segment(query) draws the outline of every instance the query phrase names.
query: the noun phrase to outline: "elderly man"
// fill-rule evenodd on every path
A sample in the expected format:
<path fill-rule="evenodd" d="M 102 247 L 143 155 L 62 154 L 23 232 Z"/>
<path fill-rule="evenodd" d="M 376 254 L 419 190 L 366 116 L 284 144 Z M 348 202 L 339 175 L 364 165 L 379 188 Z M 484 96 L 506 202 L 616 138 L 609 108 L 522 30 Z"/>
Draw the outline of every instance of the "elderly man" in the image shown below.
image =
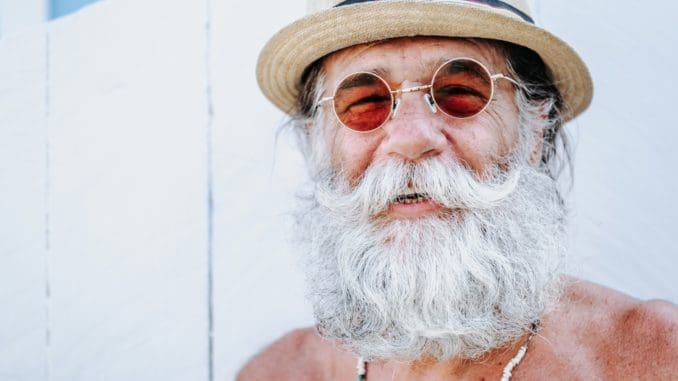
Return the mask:
<path fill-rule="evenodd" d="M 555 180 L 569 159 L 561 125 L 586 110 L 592 96 L 592 84 L 584 62 L 566 43 L 535 25 L 525 4 L 519 0 L 311 1 L 311 14 L 278 32 L 261 52 L 257 75 L 264 94 L 290 116 L 308 163 L 313 184 L 299 200 L 296 233 L 303 255 L 317 327 L 291 332 L 252 359 L 242 370 L 238 380 L 357 380 L 678 379 L 678 312 L 674 305 L 658 301 L 643 302 L 601 286 L 559 275 L 566 244 L 566 211 Z"/>

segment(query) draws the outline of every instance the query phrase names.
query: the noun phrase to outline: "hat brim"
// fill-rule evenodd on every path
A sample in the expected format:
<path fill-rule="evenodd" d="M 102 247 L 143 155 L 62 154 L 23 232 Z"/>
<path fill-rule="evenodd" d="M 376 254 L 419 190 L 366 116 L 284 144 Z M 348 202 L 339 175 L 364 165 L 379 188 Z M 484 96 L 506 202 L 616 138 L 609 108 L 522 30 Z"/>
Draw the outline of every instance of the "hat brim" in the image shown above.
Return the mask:
<path fill-rule="evenodd" d="M 563 99 L 561 114 L 565 122 L 582 113 L 591 103 L 593 92 L 592 80 L 587 67 L 577 53 L 566 43 L 554 35 L 507 12 L 478 6 L 446 2 L 380 1 L 333 8 L 305 17 L 285 27 L 270 39 L 260 54 L 257 66 L 257 79 L 260 87 L 267 98 L 285 113 L 293 114 L 300 87 L 301 76 L 308 65 L 330 53 L 358 44 L 399 37 L 424 36 L 484 38 L 506 41 L 527 47 L 538 53 L 546 64 Z"/>

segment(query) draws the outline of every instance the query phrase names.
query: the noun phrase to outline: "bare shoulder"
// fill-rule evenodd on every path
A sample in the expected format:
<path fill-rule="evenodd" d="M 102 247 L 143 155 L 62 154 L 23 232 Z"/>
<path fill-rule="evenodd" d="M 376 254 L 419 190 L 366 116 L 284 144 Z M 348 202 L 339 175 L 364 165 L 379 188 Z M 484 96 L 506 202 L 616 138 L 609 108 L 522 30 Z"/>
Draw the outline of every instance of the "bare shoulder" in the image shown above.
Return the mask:
<path fill-rule="evenodd" d="M 561 319 L 563 325 L 568 325 L 572 332 L 579 332 L 571 336 L 579 338 L 579 344 L 597 361 L 593 365 L 602 375 L 616 379 L 640 378 L 647 379 L 675 379 L 678 375 L 678 307 L 670 302 L 659 300 L 642 301 L 606 287 L 586 281 L 575 280 L 570 282 L 563 300 L 566 319 Z"/>
<path fill-rule="evenodd" d="M 661 379 L 678 379 L 678 307 L 666 301 L 656 300 L 649 301 L 640 301 L 622 310 L 619 318 L 614 326 L 619 334 L 618 339 L 612 342 L 618 346 L 618 358 L 620 362 L 629 364 L 627 371 L 636 371 L 639 376 Z"/>
<path fill-rule="evenodd" d="M 292 331 L 277 340 L 251 359 L 241 370 L 236 378 L 237 381 L 290 380 L 318 380 L 333 379 L 337 372 L 344 372 L 351 369 L 344 370 L 344 364 L 350 364 L 350 355 L 338 349 L 330 342 L 321 338 L 313 328 L 305 328 Z"/>

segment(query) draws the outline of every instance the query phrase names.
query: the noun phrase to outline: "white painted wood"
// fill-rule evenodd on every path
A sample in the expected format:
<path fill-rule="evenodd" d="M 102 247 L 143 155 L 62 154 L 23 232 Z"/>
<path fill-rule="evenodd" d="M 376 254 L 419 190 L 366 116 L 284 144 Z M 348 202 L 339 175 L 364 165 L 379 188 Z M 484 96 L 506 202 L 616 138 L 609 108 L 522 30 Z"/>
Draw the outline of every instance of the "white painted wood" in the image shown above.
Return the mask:
<path fill-rule="evenodd" d="M 297 257 L 287 244 L 288 218 L 286 214 L 292 205 L 291 194 L 303 175 L 300 160 L 289 140 L 283 137 L 275 144 L 275 128 L 283 119 L 257 89 L 254 68 L 259 50 L 266 38 L 295 14 L 303 11 L 304 5 L 298 2 L 267 2 L 263 13 L 261 4 L 220 1 L 213 1 L 212 67 L 214 91 L 215 242 L 215 380 L 231 380 L 242 363 L 253 354 L 292 327 L 310 324 L 310 311 L 303 297 L 303 278 L 296 265 Z"/>
<path fill-rule="evenodd" d="M 47 361 L 46 340 L 46 232 L 46 119 L 45 110 L 46 68 L 45 32 L 41 27 L 28 33 L 0 40 L 0 131 L 0 380 L 10 381 L 43 379 L 46 374 Z"/>
<path fill-rule="evenodd" d="M 50 25 L 50 98 L 51 268 L 52 380 L 206 380 L 208 371 L 207 290 L 207 227 L 206 138 L 205 3 L 185 0 L 178 2 L 122 0 L 98 3 Z"/>
<path fill-rule="evenodd" d="M 19 34 L 23 31 L 33 30 L 41 26 L 47 19 L 48 0 L 0 0 L 0 37 L 6 37 L 15 34 Z"/>
<path fill-rule="evenodd" d="M 678 30 L 675 26 L 674 15 L 678 13 L 678 3 L 661 1 L 650 4 L 632 1 L 615 2 L 614 6 L 606 2 L 551 2 L 541 1 L 542 22 L 575 46 L 589 65 L 595 84 L 594 100 L 590 110 L 569 127 L 575 132 L 576 154 L 572 225 L 575 242 L 572 252 L 572 272 L 642 298 L 663 298 L 678 302 L 676 228 L 678 182 L 675 177 L 678 154 L 674 144 L 678 141 L 678 126 L 675 120 L 675 91 L 678 81 L 674 73 L 678 63 L 678 55 L 673 47 L 678 46 Z"/>

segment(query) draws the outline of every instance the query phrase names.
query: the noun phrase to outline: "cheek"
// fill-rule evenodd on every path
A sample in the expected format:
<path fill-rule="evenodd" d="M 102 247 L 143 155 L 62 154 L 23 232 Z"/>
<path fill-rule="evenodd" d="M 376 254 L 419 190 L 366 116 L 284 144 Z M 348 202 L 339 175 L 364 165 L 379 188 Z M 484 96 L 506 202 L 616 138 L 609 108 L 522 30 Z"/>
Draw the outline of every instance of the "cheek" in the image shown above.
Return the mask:
<path fill-rule="evenodd" d="M 506 95 L 501 98 L 503 100 L 497 108 L 497 112 L 489 114 L 495 124 L 496 125 L 502 127 L 498 129 L 500 137 L 501 148 L 502 150 L 501 155 L 504 157 L 511 154 L 516 147 L 520 140 L 520 121 L 519 110 L 513 98 Z"/>
<path fill-rule="evenodd" d="M 501 118 L 497 115 L 486 114 L 482 120 L 464 122 L 463 124 L 446 129 L 446 136 L 451 145 L 455 156 L 477 174 L 482 175 L 498 164 L 503 164 L 512 151 L 518 140 L 517 129 L 514 124 L 505 118 Z"/>
<path fill-rule="evenodd" d="M 517 108 L 513 102 L 504 101 L 506 102 L 498 102 L 497 106 L 491 111 L 487 113 L 487 121 L 486 125 L 489 126 L 487 134 L 493 142 L 491 152 L 493 155 L 492 159 L 496 162 L 501 163 L 505 162 L 513 153 L 517 147 L 520 140 L 520 128 L 519 113 Z"/>
<path fill-rule="evenodd" d="M 483 174 L 491 162 L 493 156 L 497 149 L 496 140 L 492 139 L 486 132 L 479 129 L 471 128 L 454 128 L 452 129 L 447 129 L 446 134 L 453 147 L 452 149 L 454 156 L 471 170 L 478 174 Z"/>
<path fill-rule="evenodd" d="M 337 171 L 342 172 L 351 185 L 355 185 L 372 161 L 377 145 L 378 147 L 377 131 L 367 134 L 360 134 L 349 131 L 342 127 L 338 129 L 334 132 L 334 138 L 331 144 L 331 156 L 333 168 Z"/>

